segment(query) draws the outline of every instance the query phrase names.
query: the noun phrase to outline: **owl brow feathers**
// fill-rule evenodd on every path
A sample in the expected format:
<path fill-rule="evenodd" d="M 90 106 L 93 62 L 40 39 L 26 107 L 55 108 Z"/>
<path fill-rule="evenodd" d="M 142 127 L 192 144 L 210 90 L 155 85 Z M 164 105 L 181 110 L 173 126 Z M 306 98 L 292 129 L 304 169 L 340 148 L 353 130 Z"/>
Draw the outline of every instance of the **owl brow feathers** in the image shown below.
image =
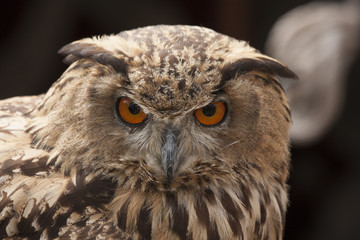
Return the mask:
<path fill-rule="evenodd" d="M 260 57 L 255 58 L 243 58 L 236 61 L 232 63 L 225 65 L 222 70 L 222 77 L 221 81 L 219 85 L 221 86 L 229 80 L 233 78 L 238 74 L 241 75 L 253 71 L 261 71 L 261 72 L 273 75 L 277 75 L 281 77 L 293 79 L 298 79 L 298 76 L 293 72 L 286 66 L 270 58 Z"/>
<path fill-rule="evenodd" d="M 84 58 L 88 58 L 93 60 L 101 64 L 110 66 L 117 72 L 125 75 L 126 77 L 128 70 L 127 72 L 128 65 L 122 60 L 112 55 L 112 53 L 99 46 L 95 44 L 78 42 L 76 43 L 71 43 L 61 48 L 58 53 L 67 57 L 63 60 L 66 64 L 70 64 L 80 59 Z"/>

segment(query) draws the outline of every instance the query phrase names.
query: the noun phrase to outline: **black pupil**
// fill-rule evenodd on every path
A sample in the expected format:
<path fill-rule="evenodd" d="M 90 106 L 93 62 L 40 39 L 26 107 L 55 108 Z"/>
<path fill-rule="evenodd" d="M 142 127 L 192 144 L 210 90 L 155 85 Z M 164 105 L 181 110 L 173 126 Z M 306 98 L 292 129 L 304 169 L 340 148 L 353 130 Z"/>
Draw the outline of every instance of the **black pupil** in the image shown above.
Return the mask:
<path fill-rule="evenodd" d="M 134 115 L 138 114 L 140 111 L 140 107 L 136 104 L 132 102 L 133 103 L 130 103 L 128 108 L 130 113 Z"/>
<path fill-rule="evenodd" d="M 216 106 L 214 104 L 210 104 L 208 105 L 204 107 L 203 106 L 203 111 L 204 115 L 209 117 L 213 116 L 216 112 Z"/>

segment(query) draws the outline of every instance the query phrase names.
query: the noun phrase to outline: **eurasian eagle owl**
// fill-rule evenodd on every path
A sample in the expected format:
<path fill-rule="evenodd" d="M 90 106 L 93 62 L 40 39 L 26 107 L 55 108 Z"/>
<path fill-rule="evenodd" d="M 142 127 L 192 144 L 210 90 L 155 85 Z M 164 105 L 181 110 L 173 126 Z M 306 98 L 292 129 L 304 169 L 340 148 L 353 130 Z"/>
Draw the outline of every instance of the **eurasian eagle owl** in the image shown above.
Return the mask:
<path fill-rule="evenodd" d="M 287 180 L 289 164 L 289 140 L 288 133 L 291 120 L 289 107 L 278 77 L 296 78 L 295 74 L 281 63 L 260 53 L 243 41 L 239 41 L 202 27 L 188 26 L 151 26 L 108 36 L 82 39 L 63 47 L 60 52 L 70 66 L 45 95 L 13 98 L 0 101 L 0 237 L 52 239 L 58 237 L 65 239 L 111 239 L 281 239 L 287 203 Z"/>

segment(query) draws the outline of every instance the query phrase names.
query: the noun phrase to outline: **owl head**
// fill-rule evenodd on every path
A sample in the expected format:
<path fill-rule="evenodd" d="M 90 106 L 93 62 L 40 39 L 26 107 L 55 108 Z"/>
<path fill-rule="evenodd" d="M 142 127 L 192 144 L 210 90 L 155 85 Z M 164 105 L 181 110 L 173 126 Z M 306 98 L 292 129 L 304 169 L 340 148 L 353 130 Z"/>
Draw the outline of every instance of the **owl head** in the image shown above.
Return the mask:
<path fill-rule="evenodd" d="M 117 193 L 111 205 L 115 212 L 121 212 L 128 199 L 142 199 L 136 211 L 141 211 L 143 205 L 152 210 L 150 216 L 155 218 L 162 207 L 184 206 L 188 216 L 201 200 L 208 205 L 212 200 L 223 203 L 224 219 L 230 214 L 232 205 L 250 207 L 261 213 L 261 204 L 251 206 L 251 198 L 262 199 L 264 203 L 275 197 L 266 191 L 283 191 L 288 173 L 289 157 L 288 147 L 289 143 L 288 133 L 291 121 L 289 107 L 278 78 L 296 78 L 295 74 L 281 63 L 260 53 L 243 41 L 236 40 L 203 27 L 187 26 L 152 26 L 123 32 L 114 35 L 83 39 L 65 46 L 59 52 L 65 56 L 65 62 L 71 65 L 46 94 L 42 102 L 32 113 L 34 120 L 29 129 L 33 139 L 33 145 L 51 152 L 48 163 L 60 168 L 66 177 L 80 171 L 89 178 L 93 177 L 110 179 L 117 183 Z M 277 217 L 283 216 L 286 203 L 286 192 L 280 196 Z M 128 229 L 131 221 L 128 208 L 128 217 L 122 227 L 127 231 L 142 232 L 136 228 Z M 216 222 L 215 213 L 208 210 L 209 220 Z M 176 218 L 169 217 L 168 224 L 175 228 Z M 228 196 L 233 204 L 226 205 Z M 228 229 L 235 234 L 230 222 Z M 231 216 L 239 222 L 240 216 Z M 169 199 L 176 199 L 172 206 Z M 227 236 L 219 230 L 219 236 Z M 185 203 L 191 201 L 193 208 Z M 192 221 L 189 216 L 187 228 Z M 257 189 L 257 193 L 251 191 L 253 187 Z"/>

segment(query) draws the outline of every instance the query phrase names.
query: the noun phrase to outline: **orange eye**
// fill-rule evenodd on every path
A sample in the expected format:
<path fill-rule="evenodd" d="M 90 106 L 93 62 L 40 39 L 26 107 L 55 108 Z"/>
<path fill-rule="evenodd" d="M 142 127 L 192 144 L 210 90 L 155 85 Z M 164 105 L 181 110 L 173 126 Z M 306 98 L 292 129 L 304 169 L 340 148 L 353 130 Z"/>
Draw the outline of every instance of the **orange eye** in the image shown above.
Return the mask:
<path fill-rule="evenodd" d="M 125 123 L 132 124 L 136 125 L 141 123 L 145 120 L 146 116 L 146 115 L 139 106 L 130 99 L 126 97 L 123 97 L 118 100 L 117 104 L 117 108 L 118 114 L 120 117 Z"/>
<path fill-rule="evenodd" d="M 216 102 L 211 103 L 204 107 L 196 110 L 194 114 L 198 121 L 202 124 L 208 126 L 213 126 L 219 123 L 224 119 L 227 109 L 226 110 L 226 105 L 224 102 L 218 101 Z"/>

